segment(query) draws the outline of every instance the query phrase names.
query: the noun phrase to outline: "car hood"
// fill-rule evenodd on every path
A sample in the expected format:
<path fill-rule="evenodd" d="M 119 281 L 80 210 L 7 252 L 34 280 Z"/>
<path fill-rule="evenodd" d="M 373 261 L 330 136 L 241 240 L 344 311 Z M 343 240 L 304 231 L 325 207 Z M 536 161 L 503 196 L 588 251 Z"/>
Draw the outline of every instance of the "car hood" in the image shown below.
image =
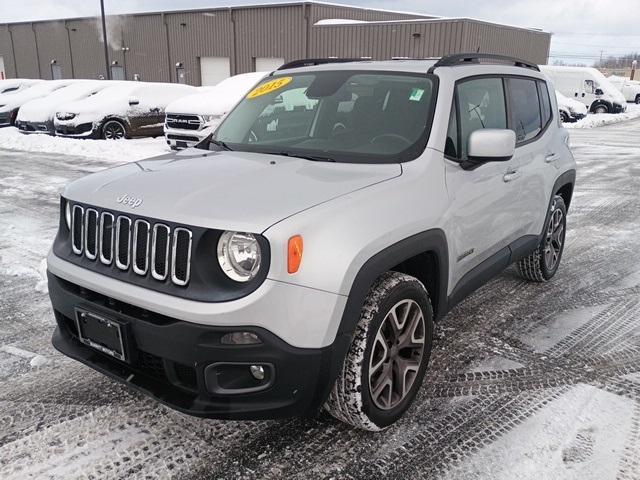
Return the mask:
<path fill-rule="evenodd" d="M 62 195 L 69 200 L 85 203 L 107 209 L 189 225 L 259 233 L 285 218 L 337 197 L 401 175 L 400 164 L 353 164 L 320 162 L 281 156 L 242 152 L 210 152 L 194 148 L 101 171 L 71 183 Z"/>

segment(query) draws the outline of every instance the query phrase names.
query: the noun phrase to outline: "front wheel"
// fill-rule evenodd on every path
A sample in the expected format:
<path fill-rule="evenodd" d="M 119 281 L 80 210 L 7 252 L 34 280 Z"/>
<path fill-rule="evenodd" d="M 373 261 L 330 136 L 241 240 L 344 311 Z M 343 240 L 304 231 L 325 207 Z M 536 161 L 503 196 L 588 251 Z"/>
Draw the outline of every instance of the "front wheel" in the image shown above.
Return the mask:
<path fill-rule="evenodd" d="M 635 99 L 635 103 L 638 104 L 640 104 L 640 94 L 638 94 Z"/>
<path fill-rule="evenodd" d="M 518 262 L 517 267 L 520 274 L 526 280 L 537 282 L 545 282 L 551 279 L 557 272 L 561 260 L 565 242 L 566 226 L 566 206 L 561 196 L 555 196 L 552 202 L 546 223 L 543 237 L 537 249 L 532 253 Z"/>
<path fill-rule="evenodd" d="M 104 125 L 102 129 L 102 138 L 106 140 L 117 140 L 122 139 L 126 137 L 126 129 L 124 125 L 120 121 L 114 120 L 108 120 Z"/>
<path fill-rule="evenodd" d="M 433 314 L 428 294 L 423 284 L 415 278 L 398 272 L 387 272 L 378 278 L 372 287 L 365 301 L 352 343 L 345 359 L 342 370 L 325 405 L 325 409 L 339 420 L 365 430 L 375 431 L 383 429 L 398 420 L 410 406 L 420 387 L 427 368 L 431 352 L 433 331 Z"/>
<path fill-rule="evenodd" d="M 607 106 L 605 105 L 598 105 L 594 110 L 595 113 L 598 114 L 605 114 L 609 112 L 609 110 Z"/>

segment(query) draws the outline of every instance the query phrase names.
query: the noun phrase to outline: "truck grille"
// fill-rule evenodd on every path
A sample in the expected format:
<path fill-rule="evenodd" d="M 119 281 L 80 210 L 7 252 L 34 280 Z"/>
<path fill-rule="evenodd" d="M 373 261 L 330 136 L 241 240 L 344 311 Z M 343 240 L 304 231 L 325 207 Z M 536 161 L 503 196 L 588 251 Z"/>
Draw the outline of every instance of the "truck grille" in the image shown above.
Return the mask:
<path fill-rule="evenodd" d="M 190 278 L 190 267 L 193 238 L 191 230 L 181 227 L 172 228 L 162 223 L 151 224 L 143 219 L 132 219 L 125 215 L 115 215 L 107 211 L 99 212 L 92 208 L 85 208 L 76 204 L 72 210 L 71 241 L 73 253 L 93 261 L 99 260 L 102 264 L 112 266 L 124 272 L 131 271 L 140 276 L 145 276 L 150 272 L 154 280 L 165 281 L 169 276 L 172 283 L 179 286 L 186 286 Z"/>
<path fill-rule="evenodd" d="M 201 129 L 202 125 L 201 119 L 196 115 L 189 115 L 167 114 L 166 117 L 166 127 L 174 129 L 193 130 L 197 130 Z"/>

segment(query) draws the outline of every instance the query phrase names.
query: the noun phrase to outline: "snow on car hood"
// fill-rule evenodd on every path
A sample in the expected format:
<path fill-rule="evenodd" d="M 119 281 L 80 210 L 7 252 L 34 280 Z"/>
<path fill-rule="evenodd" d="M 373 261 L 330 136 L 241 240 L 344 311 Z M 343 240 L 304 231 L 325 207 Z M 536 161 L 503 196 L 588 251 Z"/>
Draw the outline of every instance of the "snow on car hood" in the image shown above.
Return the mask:
<path fill-rule="evenodd" d="M 189 225 L 259 233 L 285 218 L 329 200 L 401 175 L 400 164 L 352 164 L 317 162 L 295 158 L 244 152 L 211 152 L 195 149 L 184 151 L 129 164 L 95 173 L 70 184 L 63 193 L 64 198 L 112 210 Z"/>
<path fill-rule="evenodd" d="M 250 73 L 235 75 L 224 80 L 217 85 L 212 87 L 207 87 L 199 93 L 178 99 L 167 106 L 166 113 L 181 114 L 208 115 L 222 115 L 227 113 L 246 95 L 249 90 L 257 84 L 260 80 L 266 76 L 268 72 L 250 72 Z"/>

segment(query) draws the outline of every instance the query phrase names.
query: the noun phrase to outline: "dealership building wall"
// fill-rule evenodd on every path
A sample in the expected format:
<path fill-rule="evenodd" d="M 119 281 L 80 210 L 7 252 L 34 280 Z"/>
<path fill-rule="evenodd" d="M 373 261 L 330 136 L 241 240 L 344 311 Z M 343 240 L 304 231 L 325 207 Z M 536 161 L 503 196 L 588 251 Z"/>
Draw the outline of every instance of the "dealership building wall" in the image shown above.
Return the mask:
<path fill-rule="evenodd" d="M 514 56 L 537 63 L 547 63 L 551 34 L 539 30 L 500 25 L 466 18 L 452 19 L 380 10 L 349 7 L 313 2 L 290 3 L 108 16 L 109 54 L 113 76 L 130 80 L 136 77 L 146 81 L 183 82 L 193 85 L 212 84 L 229 75 L 274 67 L 281 62 L 295 59 L 333 56 L 384 59 L 396 57 L 433 57 L 462 52 L 487 52 Z M 98 78 L 106 75 L 100 23 L 95 17 L 74 19 L 0 24 L 0 57 L 7 78 Z"/>

